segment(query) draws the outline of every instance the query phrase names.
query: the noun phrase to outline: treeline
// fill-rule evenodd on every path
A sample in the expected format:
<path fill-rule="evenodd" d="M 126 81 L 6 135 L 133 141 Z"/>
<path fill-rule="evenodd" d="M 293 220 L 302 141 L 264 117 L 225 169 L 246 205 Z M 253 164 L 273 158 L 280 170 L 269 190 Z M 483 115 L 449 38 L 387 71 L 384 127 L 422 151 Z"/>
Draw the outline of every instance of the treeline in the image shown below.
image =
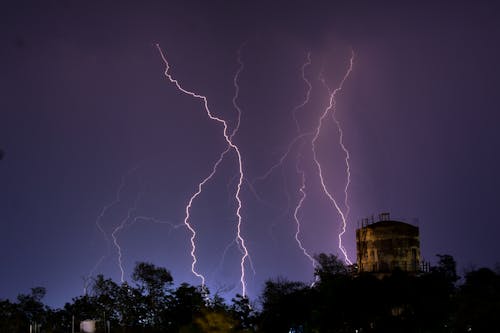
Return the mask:
<path fill-rule="evenodd" d="M 316 282 L 312 286 L 282 278 L 267 281 L 262 294 L 254 305 L 246 298 L 236 294 L 229 305 L 219 295 L 210 295 L 209 290 L 184 283 L 174 289 L 172 276 L 168 270 L 149 263 L 137 263 L 132 275 L 133 284 L 124 283 L 120 285 L 100 275 L 94 279 L 87 295 L 75 298 L 60 309 L 52 309 L 42 303 L 46 289 L 39 287 L 33 288 L 30 294 L 20 294 L 15 302 L 0 299 L 0 332 L 29 332 L 31 324 L 32 331 L 50 333 L 71 332 L 73 321 L 77 332 L 80 320 L 97 319 L 97 333 L 134 332 L 150 333 L 159 332 L 255 332 L 290 333 L 325 332 L 500 332 L 500 273 L 487 268 L 470 270 L 461 281 L 457 275 L 455 259 L 448 255 L 440 255 L 438 264 L 429 271 L 418 275 L 410 275 L 401 271 L 395 271 L 389 276 L 378 278 L 370 274 L 358 274 L 353 267 L 347 267 L 333 255 L 320 254 L 316 257 L 318 264 L 315 273 Z"/>

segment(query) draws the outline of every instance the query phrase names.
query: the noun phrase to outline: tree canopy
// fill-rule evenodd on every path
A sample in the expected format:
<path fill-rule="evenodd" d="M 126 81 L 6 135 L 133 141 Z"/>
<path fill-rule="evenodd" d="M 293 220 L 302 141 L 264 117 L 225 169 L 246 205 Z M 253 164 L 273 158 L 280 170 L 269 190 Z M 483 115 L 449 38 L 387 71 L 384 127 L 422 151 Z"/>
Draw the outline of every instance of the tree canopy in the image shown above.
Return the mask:
<path fill-rule="evenodd" d="M 0 300 L 0 332 L 25 332 L 36 326 L 36 331 L 48 333 L 70 332 L 73 323 L 89 319 L 96 320 L 97 333 L 208 332 L 225 332 L 229 333 L 256 332 L 290 333 L 325 332 L 485 332 L 500 326 L 500 273 L 488 268 L 482 268 L 468 272 L 462 281 L 458 278 L 455 259 L 448 255 L 438 255 L 438 264 L 428 272 L 413 275 L 397 270 L 382 278 L 366 273 L 359 275 L 353 267 L 348 267 L 334 255 L 320 254 L 316 256 L 315 283 L 311 285 L 281 277 L 268 280 L 257 303 L 253 303 L 246 297 L 236 294 L 229 305 L 218 295 L 210 295 L 208 288 L 182 283 L 174 287 L 172 274 L 166 269 L 144 262 L 137 263 L 132 274 L 133 285 L 126 283 L 119 284 L 99 274 L 93 279 L 87 294 L 75 298 L 61 309 L 51 309 L 42 302 L 47 291 L 42 287 L 33 287 L 28 294 L 19 294 L 16 301 Z"/>

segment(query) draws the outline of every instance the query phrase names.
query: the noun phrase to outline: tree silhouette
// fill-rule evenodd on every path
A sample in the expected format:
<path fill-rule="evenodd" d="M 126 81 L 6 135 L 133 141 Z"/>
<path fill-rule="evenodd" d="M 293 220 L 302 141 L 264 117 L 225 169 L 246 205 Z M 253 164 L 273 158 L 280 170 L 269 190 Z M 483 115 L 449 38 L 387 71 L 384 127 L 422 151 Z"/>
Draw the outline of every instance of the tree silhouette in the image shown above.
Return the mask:
<path fill-rule="evenodd" d="M 458 299 L 459 304 L 456 319 L 456 328 L 463 331 L 468 330 L 482 332 L 491 331 L 493 328 L 498 329 L 500 326 L 500 276 L 490 269 L 486 268 L 481 268 L 466 274 L 465 282 L 460 288 Z"/>
<path fill-rule="evenodd" d="M 244 333 L 253 332 L 293 333 L 392 332 L 419 333 L 478 332 L 495 331 L 500 325 L 500 275 L 491 269 L 481 268 L 468 272 L 463 283 L 459 282 L 454 258 L 448 255 L 438 255 L 438 264 L 429 271 L 416 274 L 396 270 L 382 278 L 368 273 L 358 274 L 334 255 L 320 254 L 316 257 L 318 264 L 315 273 L 318 279 L 313 286 L 283 278 L 267 280 L 260 298 L 261 310 L 257 311 L 248 298 L 237 294 L 229 306 L 217 295 L 210 297 L 209 289 L 182 283 L 174 290 L 172 276 L 168 270 L 149 263 L 137 263 L 132 276 L 134 284 L 124 283 L 120 285 L 100 274 L 92 281 L 89 294 L 74 298 L 61 309 L 50 309 L 42 303 L 46 290 L 41 287 L 32 288 L 29 294 L 20 294 L 15 302 L 0 299 L 0 332 L 23 332 L 29 330 L 30 324 L 40 327 L 43 333 L 65 333 L 70 332 L 73 318 L 78 328 L 79 322 L 86 319 L 97 319 L 97 333 L 103 333 L 106 321 L 111 323 L 111 333 L 208 332 Z"/>

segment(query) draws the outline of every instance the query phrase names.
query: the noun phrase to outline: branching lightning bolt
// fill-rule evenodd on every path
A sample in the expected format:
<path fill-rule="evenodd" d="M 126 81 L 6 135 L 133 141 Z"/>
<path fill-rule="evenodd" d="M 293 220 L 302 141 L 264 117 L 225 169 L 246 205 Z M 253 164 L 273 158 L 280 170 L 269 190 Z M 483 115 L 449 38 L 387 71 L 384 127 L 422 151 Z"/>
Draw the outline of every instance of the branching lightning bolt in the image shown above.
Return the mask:
<path fill-rule="evenodd" d="M 267 179 L 277 168 L 283 166 L 284 162 L 292 150 L 294 146 L 307 136 L 312 136 L 315 132 L 302 132 L 301 127 L 296 115 L 298 111 L 302 108 L 309 102 L 312 89 L 312 86 L 310 82 L 307 78 L 305 72 L 306 68 L 312 64 L 311 57 L 311 52 L 308 52 L 307 56 L 307 60 L 301 67 L 301 75 L 303 80 L 307 86 L 306 94 L 304 100 L 299 104 L 294 107 L 292 111 L 292 115 L 295 122 L 298 134 L 290 143 L 284 153 L 276 163 L 263 175 L 255 178 L 253 182 L 260 181 Z"/>
<path fill-rule="evenodd" d="M 126 185 L 126 178 L 138 168 L 136 167 L 127 172 L 126 174 L 122 175 L 120 184 L 116 192 L 115 199 L 111 202 L 103 207 L 95 222 L 97 229 L 101 232 L 105 239 L 107 248 L 106 253 L 102 256 L 100 258 L 94 266 L 86 278 L 87 282 L 94 275 L 97 269 L 102 263 L 107 256 L 109 256 L 111 249 L 111 241 L 104 229 L 101 223 L 101 221 L 109 210 L 121 202 L 121 196 L 122 192 Z M 87 285 L 85 282 L 84 290 L 84 294 L 88 293 L 87 292 Z"/>
<path fill-rule="evenodd" d="M 244 64 L 241 58 L 241 52 L 246 43 L 243 43 L 238 50 L 237 60 L 239 64 L 239 67 L 234 77 L 233 82 L 235 89 L 235 93 L 232 100 L 233 105 L 238 112 L 238 120 L 237 125 L 233 131 L 230 138 L 227 140 L 229 145 L 233 145 L 238 157 L 239 177 L 235 198 L 238 204 L 236 214 L 238 218 L 236 239 L 241 252 L 242 252 L 242 257 L 240 263 L 240 267 L 241 271 L 240 280 L 242 287 L 242 296 L 246 297 L 246 282 L 245 277 L 246 272 L 245 267 L 245 262 L 247 258 L 252 262 L 247 248 L 245 244 L 245 240 L 242 236 L 241 228 L 242 226 L 242 215 L 241 217 L 242 202 L 240 196 L 242 186 L 244 179 L 241 154 L 237 146 L 232 143 L 232 139 L 238 130 L 240 124 L 242 111 L 237 102 L 239 95 L 239 88 L 238 79 L 240 74 L 244 68 Z M 253 263 L 252 268 L 253 270 Z"/>
<path fill-rule="evenodd" d="M 238 113 L 237 123 L 231 134 L 230 139 L 232 140 L 234 136 L 238 131 L 240 126 L 241 121 L 242 111 L 238 104 L 237 105 L 237 100 L 239 96 L 240 87 L 238 82 L 240 74 L 244 69 L 244 64 L 241 58 L 242 51 L 246 44 L 246 42 L 239 47 L 237 54 L 237 61 L 239 66 L 233 78 L 234 94 L 232 99 L 232 103 L 234 107 Z"/>
<path fill-rule="evenodd" d="M 301 67 L 301 76 L 307 87 L 306 93 L 303 101 L 292 109 L 292 115 L 295 122 L 298 134 L 290 143 L 284 153 L 276 163 L 262 176 L 256 178 L 255 180 L 264 180 L 270 176 L 278 167 L 282 167 L 285 161 L 295 145 L 302 142 L 306 138 L 313 135 L 315 132 L 303 132 L 297 117 L 297 112 L 309 103 L 312 88 L 312 84 L 308 79 L 305 72 L 307 67 L 312 64 L 311 57 L 311 52 L 307 52 L 307 59 Z M 303 245 L 300 239 L 301 224 L 299 217 L 299 212 L 307 195 L 305 190 L 306 188 L 306 172 L 299 167 L 301 157 L 300 152 L 302 145 L 298 148 L 299 152 L 297 156 L 296 167 L 297 173 L 301 175 L 301 185 L 299 189 L 300 197 L 294 210 L 293 216 L 296 226 L 296 231 L 294 237 L 300 249 L 307 258 L 311 261 L 313 268 L 316 266 L 316 262 L 312 256 L 308 252 Z"/>
<path fill-rule="evenodd" d="M 183 223 L 175 224 L 170 221 L 166 220 L 163 220 L 149 216 L 137 216 L 126 226 L 128 227 L 132 226 L 134 224 L 139 221 L 148 221 L 157 224 L 165 224 L 169 226 L 170 226 L 170 230 L 174 230 L 182 227 L 186 227 L 187 226 Z"/>
<path fill-rule="evenodd" d="M 139 193 L 136 198 L 132 207 L 128 211 L 126 217 L 122 221 L 113 231 L 111 235 L 113 239 L 113 243 L 117 251 L 118 257 L 117 257 L 119 269 L 120 269 L 121 275 L 120 279 L 121 283 L 125 282 L 124 276 L 125 276 L 124 268 L 122 259 L 123 255 L 122 253 L 122 249 L 118 242 L 118 235 L 132 217 L 132 213 L 137 210 L 137 206 L 140 199 L 143 193 Z"/>
<path fill-rule="evenodd" d="M 307 52 L 307 60 L 301 65 L 301 76 L 307 87 L 306 93 L 303 101 L 292 109 L 292 114 L 297 130 L 297 136 L 293 138 L 285 152 L 280 158 L 277 163 L 272 166 L 264 175 L 256 178 L 255 180 L 263 180 L 270 176 L 278 167 L 282 167 L 285 161 L 295 145 L 301 142 L 306 138 L 313 135 L 315 132 L 303 132 L 297 117 L 297 112 L 309 103 L 312 89 L 312 84 L 308 79 L 305 72 L 307 67 L 312 64 L 311 57 L 311 52 Z M 300 231 L 301 225 L 299 217 L 299 212 L 307 196 L 305 189 L 306 189 L 306 172 L 299 167 L 301 157 L 300 152 L 302 145 L 301 145 L 298 150 L 297 160 L 295 165 L 297 173 L 301 175 L 301 185 L 299 189 L 300 197 L 294 210 L 293 216 L 296 226 L 294 238 L 303 254 L 311 261 L 313 268 L 316 266 L 316 262 L 303 245 L 300 239 Z"/>
<path fill-rule="evenodd" d="M 296 163 L 296 169 L 297 173 L 301 175 L 301 186 L 299 190 L 300 194 L 300 198 L 294 210 L 294 219 L 296 223 L 296 228 L 295 239 L 299 247 L 302 251 L 305 256 L 310 260 L 314 269 L 316 266 L 316 260 L 311 256 L 303 245 L 300 239 L 301 225 L 300 220 L 298 215 L 301 208 L 307 196 L 306 191 L 306 175 L 305 171 L 301 169 L 300 165 L 301 159 L 301 155 L 300 151 L 302 147 L 301 145 L 298 153 Z M 293 113 L 293 117 L 295 121 L 297 130 L 300 138 L 301 128 L 296 116 L 297 111 L 305 106 L 309 102 L 312 89 L 312 85 L 308 79 L 305 72 L 306 68 L 312 64 L 311 57 L 311 52 L 308 52 L 307 57 L 307 61 L 302 65 L 301 69 L 302 79 L 306 83 L 307 87 L 306 95 L 303 102 L 294 108 Z"/>
<path fill-rule="evenodd" d="M 319 119 L 315 134 L 311 142 L 311 145 L 313 153 L 314 162 L 315 162 L 323 191 L 330 201 L 331 201 L 341 217 L 342 221 L 342 229 L 338 236 L 339 242 L 339 248 L 343 254 L 345 262 L 350 265 L 352 264 L 348 257 L 347 252 L 342 243 L 342 237 L 346 231 L 347 222 L 346 219 L 346 214 L 342 210 L 335 199 L 326 186 L 323 174 L 322 166 L 318 159 L 316 149 L 316 144 L 321 132 L 322 126 L 324 120 L 331 110 L 335 110 L 336 102 L 335 97 L 342 89 L 345 82 L 349 76 L 353 68 L 354 54 L 352 51 L 348 68 L 338 87 L 330 92 L 329 104 L 321 115 Z"/>
<path fill-rule="evenodd" d="M 277 168 L 282 167 L 285 161 L 291 152 L 293 148 L 296 144 L 300 142 L 300 140 L 306 137 L 311 136 L 315 133 L 313 132 L 305 132 L 298 135 L 291 141 L 283 155 L 280 158 L 274 165 L 272 165 L 264 175 L 256 177 L 253 181 L 252 184 L 254 184 L 258 181 L 262 181 L 268 178 Z"/>
<path fill-rule="evenodd" d="M 296 125 L 297 131 L 300 135 L 301 131 L 301 127 L 296 115 L 297 111 L 305 106 L 309 101 L 312 88 L 311 82 L 307 79 L 305 72 L 306 68 L 312 64 L 311 57 L 311 52 L 308 52 L 307 57 L 307 61 L 302 65 L 301 70 L 302 78 L 308 87 L 305 98 L 302 103 L 298 105 L 293 109 L 292 114 Z"/>
<path fill-rule="evenodd" d="M 344 204 L 346 208 L 345 215 L 346 219 L 348 218 L 350 211 L 350 207 L 348 201 L 348 192 L 351 181 L 350 162 L 349 164 L 350 155 L 349 151 L 346 147 L 344 143 L 344 134 L 343 130 L 339 121 L 336 117 L 336 109 L 334 109 L 331 116 L 336 125 L 339 132 L 339 143 L 345 155 L 345 160 L 344 158 L 346 169 L 346 183 L 344 189 Z M 326 84 L 326 83 L 323 79 L 323 83 Z"/>
<path fill-rule="evenodd" d="M 228 134 L 228 123 L 223 119 L 213 115 L 209 108 L 207 97 L 193 92 L 183 88 L 180 84 L 169 72 L 170 66 L 165 55 L 162 50 L 159 44 L 155 44 L 165 65 L 164 75 L 171 83 L 175 85 L 180 92 L 192 97 L 203 101 L 204 108 L 207 114 L 210 119 L 217 122 L 223 126 L 223 136 L 228 145 L 225 151 L 221 153 L 220 157 L 214 165 L 212 171 L 198 186 L 198 191 L 191 197 L 185 210 L 186 212 L 184 223 L 191 233 L 191 253 L 192 261 L 191 270 L 194 275 L 201 279 L 203 287 L 205 284 L 205 277 L 196 270 L 197 257 L 196 256 L 196 243 L 195 245 L 196 232 L 189 222 L 190 216 L 190 210 L 195 199 L 201 194 L 203 186 L 213 177 L 217 170 L 218 165 L 221 163 L 224 157 L 229 150 L 234 150 L 237 156 L 238 162 L 239 179 L 235 195 L 235 199 L 237 203 L 236 215 L 238 220 L 237 227 L 237 234 L 236 238 L 243 251 L 241 262 L 241 275 L 240 280 L 242 287 L 242 295 L 246 296 L 245 267 L 245 262 L 249 255 L 244 239 L 241 232 L 242 220 L 241 212 L 242 206 L 242 201 L 240 197 L 244 176 L 241 153 L 239 147 L 233 143 L 232 138 L 236 132 L 235 130 L 230 134 Z M 237 121 L 236 131 L 239 126 L 239 120 Z"/>
<path fill-rule="evenodd" d="M 196 235 L 196 231 L 189 222 L 190 218 L 190 213 L 194 200 L 201 194 L 203 190 L 203 186 L 210 180 L 211 180 L 217 171 L 218 167 L 223 160 L 225 155 L 230 150 L 229 146 L 220 156 L 216 163 L 214 165 L 210 174 L 198 184 L 198 189 L 191 197 L 185 209 L 185 214 L 184 223 L 191 233 L 191 239 L 190 237 L 191 247 L 191 252 L 192 262 L 191 269 L 194 275 L 201 279 L 202 285 L 204 288 L 205 284 L 205 277 L 201 274 L 196 271 L 195 267 L 197 262 L 196 251 L 196 245 L 195 241 Z"/>
<path fill-rule="evenodd" d="M 134 204 L 127 212 L 127 216 L 122 220 L 120 224 L 116 226 L 111 235 L 113 240 L 113 243 L 117 251 L 117 256 L 118 266 L 120 270 L 121 276 L 120 280 L 123 284 L 125 281 L 124 276 L 123 253 L 122 248 L 118 240 L 118 235 L 126 228 L 130 227 L 138 221 L 147 221 L 152 222 L 158 224 L 166 224 L 172 228 L 169 230 L 176 229 L 186 226 L 183 224 L 175 224 L 169 221 L 157 219 L 157 218 L 146 216 L 137 216 L 132 219 L 132 213 L 136 211 L 138 203 L 143 193 L 139 193 L 134 202 Z"/>
<path fill-rule="evenodd" d="M 317 267 L 316 266 L 316 261 L 308 252 L 303 245 L 300 239 L 301 223 L 298 215 L 301 208 L 306 198 L 306 176 L 304 171 L 300 167 L 300 153 L 297 158 L 296 169 L 297 173 L 301 174 L 301 186 L 299 190 L 301 195 L 299 200 L 295 208 L 293 216 L 296 223 L 296 228 L 295 239 L 299 247 L 302 251 L 305 256 L 311 261 L 313 268 Z"/>

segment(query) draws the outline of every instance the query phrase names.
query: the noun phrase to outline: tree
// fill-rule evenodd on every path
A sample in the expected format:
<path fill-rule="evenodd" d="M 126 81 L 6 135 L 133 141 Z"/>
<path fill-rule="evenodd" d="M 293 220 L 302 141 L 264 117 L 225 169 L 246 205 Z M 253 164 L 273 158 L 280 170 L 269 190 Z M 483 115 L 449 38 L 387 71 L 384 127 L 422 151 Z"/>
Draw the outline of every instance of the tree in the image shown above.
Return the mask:
<path fill-rule="evenodd" d="M 119 320 L 122 327 L 127 328 L 136 328 L 151 325 L 151 321 L 148 321 L 147 305 L 140 289 L 132 287 L 125 282 L 119 287 L 117 301 L 117 308 Z"/>
<path fill-rule="evenodd" d="M 314 302 L 315 306 L 314 313 L 314 325 L 320 332 L 335 332 L 346 327 L 346 323 L 350 312 L 351 304 L 355 301 L 352 297 L 353 279 L 346 265 L 335 255 L 322 253 L 314 257 L 318 264 L 315 270 L 315 275 L 319 278 L 319 282 L 314 286 Z"/>
<path fill-rule="evenodd" d="M 46 333 L 64 333 L 71 332 L 72 315 L 68 313 L 65 309 L 49 309 L 47 312 L 47 323 L 42 331 Z"/>
<path fill-rule="evenodd" d="M 444 254 L 437 254 L 436 256 L 439 258 L 437 266 L 432 268 L 431 272 L 441 275 L 450 285 L 451 288 L 453 288 L 454 284 L 458 281 L 459 277 L 456 271 L 456 262 L 454 258 L 450 255 Z"/>
<path fill-rule="evenodd" d="M 163 319 L 165 323 L 171 331 L 176 332 L 182 329 L 182 330 L 191 329 L 194 325 L 194 318 L 199 316 L 206 307 L 205 302 L 204 295 L 206 295 L 208 291 L 199 287 L 192 286 L 186 283 L 182 283 L 172 294 L 172 298 L 169 304 L 169 306 L 163 314 Z"/>
<path fill-rule="evenodd" d="M 18 304 L 13 303 L 8 300 L 0 300 L 0 332 L 20 332 L 26 329 L 26 321 L 22 313 L 19 308 Z"/>
<path fill-rule="evenodd" d="M 46 289 L 42 287 L 31 288 L 31 294 L 19 294 L 17 297 L 19 310 L 21 311 L 29 323 L 35 324 L 45 324 L 46 320 L 46 307 L 41 301 L 44 297 L 46 293 Z"/>
<path fill-rule="evenodd" d="M 118 323 L 119 315 L 117 311 L 118 307 L 118 302 L 119 298 L 120 288 L 115 282 L 110 279 L 105 279 L 103 275 L 99 274 L 95 279 L 92 286 L 92 295 L 94 306 L 96 307 L 95 311 L 97 315 L 95 318 L 100 318 L 104 321 L 110 321 L 113 326 Z"/>
<path fill-rule="evenodd" d="M 459 331 L 463 331 L 470 329 L 474 332 L 484 332 L 491 331 L 491 329 L 500 327 L 500 318 L 498 315 L 500 312 L 500 275 L 488 268 L 480 268 L 480 269 L 467 273 L 465 278 L 465 282 L 460 288 L 458 296 L 458 311 L 456 319 L 456 327 Z"/>
<path fill-rule="evenodd" d="M 348 283 L 349 296 L 347 300 L 349 319 L 354 327 L 368 330 L 378 324 L 381 318 L 387 315 L 388 308 L 385 304 L 387 300 L 384 290 L 383 281 L 379 279 L 372 274 L 368 273 L 362 273 Z"/>
<path fill-rule="evenodd" d="M 149 325 L 156 328 L 160 328 L 163 326 L 161 313 L 166 308 L 170 298 L 170 288 L 173 282 L 172 274 L 165 268 L 155 266 L 154 264 L 145 262 L 138 262 L 135 267 L 132 276 L 132 278 L 137 285 L 137 289 L 140 293 L 144 302 L 145 321 Z"/>
<path fill-rule="evenodd" d="M 99 314 L 98 315 L 97 307 L 95 302 L 95 298 L 88 295 L 84 295 L 79 297 L 73 298 L 72 303 L 65 303 L 64 310 L 67 315 L 65 316 L 66 322 L 62 323 L 64 326 L 71 325 L 73 315 L 76 323 L 88 319 L 93 319 L 98 318 Z"/>
<path fill-rule="evenodd" d="M 332 254 L 328 255 L 324 253 L 315 256 L 315 260 L 316 260 L 318 264 L 315 269 L 315 276 L 319 277 L 320 281 L 325 281 L 333 278 L 340 277 L 344 277 L 348 275 L 349 271 L 347 267 L 337 256 Z"/>
<path fill-rule="evenodd" d="M 232 317 L 225 310 L 219 310 L 205 309 L 193 319 L 197 327 L 201 332 L 214 333 L 233 333 L 237 332 L 237 320 Z"/>
<path fill-rule="evenodd" d="M 256 312 L 254 308 L 250 303 L 248 297 L 237 294 L 232 300 L 232 306 L 230 307 L 230 311 L 232 315 L 238 322 L 237 328 L 241 330 L 251 331 L 255 331 L 256 317 Z"/>
<path fill-rule="evenodd" d="M 280 278 L 276 280 L 268 280 L 265 285 L 264 291 L 262 297 L 262 312 L 259 321 L 259 328 L 264 332 L 288 332 L 292 329 L 299 329 L 304 326 L 308 325 L 308 320 L 312 306 L 310 299 L 310 290 L 303 282 L 293 282 Z"/>
<path fill-rule="evenodd" d="M 139 285 L 139 287 L 146 290 L 148 294 L 160 294 L 164 292 L 166 287 L 170 286 L 173 282 L 173 278 L 170 272 L 166 269 L 162 267 L 158 267 L 151 263 L 143 262 L 138 262 L 135 267 L 132 275 L 132 279 Z"/>

